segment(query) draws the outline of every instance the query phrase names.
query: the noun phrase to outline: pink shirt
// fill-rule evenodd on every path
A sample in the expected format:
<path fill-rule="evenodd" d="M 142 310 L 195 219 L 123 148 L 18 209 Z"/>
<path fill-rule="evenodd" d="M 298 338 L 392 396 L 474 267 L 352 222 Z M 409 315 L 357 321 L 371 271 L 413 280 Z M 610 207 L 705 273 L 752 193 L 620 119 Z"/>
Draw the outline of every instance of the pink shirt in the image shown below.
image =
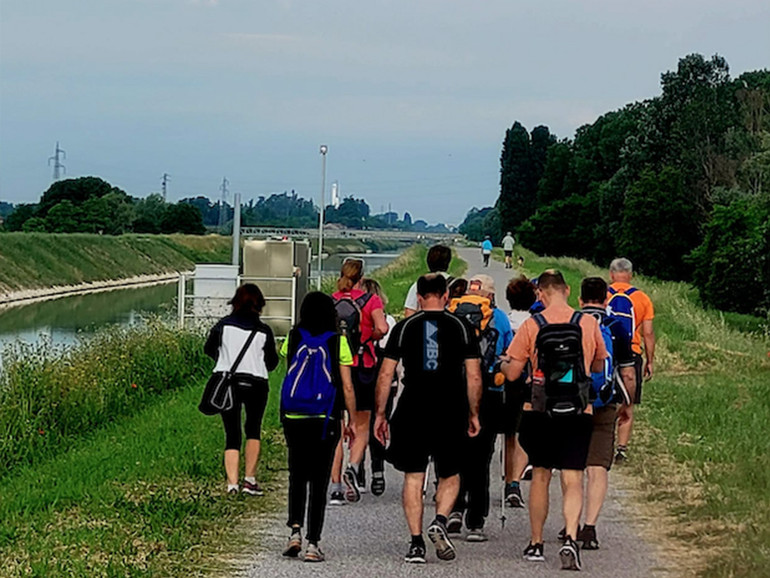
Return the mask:
<path fill-rule="evenodd" d="M 384 310 L 384 306 L 381 299 L 376 295 L 371 295 L 362 310 L 362 315 L 360 331 L 361 331 L 361 344 L 366 343 L 363 358 L 363 367 L 370 368 L 374 367 L 377 361 L 375 355 L 374 342 L 371 341 L 374 329 L 374 321 L 372 317 L 372 312 L 378 310 Z M 359 289 L 353 289 L 348 293 L 336 292 L 331 295 L 335 300 L 347 295 L 352 299 L 357 299 L 366 293 Z M 353 351 L 354 365 L 360 365 L 357 352 Z"/>

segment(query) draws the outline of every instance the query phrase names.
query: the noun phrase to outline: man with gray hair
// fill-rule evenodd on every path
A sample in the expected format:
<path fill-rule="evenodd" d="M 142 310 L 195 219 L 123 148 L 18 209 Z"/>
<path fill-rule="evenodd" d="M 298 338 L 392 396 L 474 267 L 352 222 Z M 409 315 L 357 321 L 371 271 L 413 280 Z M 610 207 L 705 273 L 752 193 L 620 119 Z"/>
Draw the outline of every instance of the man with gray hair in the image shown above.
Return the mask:
<path fill-rule="evenodd" d="M 630 392 L 632 404 L 622 406 L 618 415 L 618 445 L 614 461 L 619 464 L 626 460 L 633 424 L 633 405 L 641 403 L 642 382 L 652 377 L 655 347 L 655 335 L 653 326 L 654 308 L 650 298 L 642 291 L 630 284 L 634 273 L 631 261 L 625 258 L 616 258 L 611 262 L 609 271 L 611 283 L 608 289 L 607 314 L 619 321 L 629 337 L 631 341 L 636 376 L 635 391 Z M 642 355 L 644 349 L 644 360 Z"/>

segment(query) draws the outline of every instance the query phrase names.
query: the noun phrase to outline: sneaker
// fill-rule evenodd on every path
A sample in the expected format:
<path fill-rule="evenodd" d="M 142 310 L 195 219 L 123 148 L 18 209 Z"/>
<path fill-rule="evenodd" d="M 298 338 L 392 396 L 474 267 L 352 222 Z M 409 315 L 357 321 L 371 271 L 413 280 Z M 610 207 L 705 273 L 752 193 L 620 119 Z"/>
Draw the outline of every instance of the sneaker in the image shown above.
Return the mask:
<path fill-rule="evenodd" d="M 339 491 L 332 492 L 330 497 L 329 504 L 335 506 L 341 506 L 346 504 L 345 496 L 344 496 L 343 492 Z"/>
<path fill-rule="evenodd" d="M 559 532 L 557 535 L 557 540 L 561 542 L 565 542 L 567 540 L 566 527 L 563 527 Z"/>
<path fill-rule="evenodd" d="M 520 487 L 517 485 L 515 486 L 507 485 L 505 491 L 505 499 L 506 503 L 509 507 L 520 508 L 524 508 L 525 506 Z"/>
<path fill-rule="evenodd" d="M 622 464 L 628 460 L 628 448 L 623 446 L 618 446 L 613 462 L 614 464 L 618 465 Z"/>
<path fill-rule="evenodd" d="M 282 555 L 286 557 L 296 558 L 299 554 L 301 550 L 302 546 L 302 539 L 301 532 L 299 528 L 293 528 L 287 546 L 284 550 Z"/>
<path fill-rule="evenodd" d="M 356 474 L 356 479 L 358 484 L 359 492 L 363 494 L 367 493 L 366 484 L 366 474 L 363 462 L 361 463 Z"/>
<path fill-rule="evenodd" d="M 404 561 L 407 563 L 426 564 L 426 549 L 424 544 L 419 544 L 411 543 L 411 544 L 407 553 L 405 556 Z"/>
<path fill-rule="evenodd" d="M 462 512 L 453 512 L 449 515 L 446 527 L 448 534 L 460 534 L 462 529 L 463 521 L 463 516 Z"/>
<path fill-rule="evenodd" d="M 343 481 L 346 486 L 345 497 L 348 502 L 357 502 L 360 500 L 361 494 L 358 483 L 356 471 L 350 466 L 348 466 L 343 473 Z"/>
<path fill-rule="evenodd" d="M 310 543 L 307 548 L 304 558 L 304 562 L 321 562 L 325 561 L 325 556 L 317 544 Z"/>
<path fill-rule="evenodd" d="M 372 476 L 371 485 L 371 491 L 374 496 L 379 496 L 383 494 L 385 490 L 386 484 L 384 474 L 383 472 L 373 472 Z"/>
<path fill-rule="evenodd" d="M 559 555 L 561 560 L 561 568 L 565 570 L 581 570 L 581 563 L 579 551 L 579 547 L 576 542 L 568 538 L 559 551 Z"/>
<path fill-rule="evenodd" d="M 582 550 L 599 550 L 599 544 L 596 533 L 595 527 L 590 527 L 586 526 L 578 532 L 577 540 L 575 541 L 582 542 Z"/>
<path fill-rule="evenodd" d="M 466 541 L 474 543 L 483 542 L 487 542 L 488 538 L 482 526 L 478 528 L 471 528 L 468 533 L 466 537 Z"/>
<path fill-rule="evenodd" d="M 544 551 L 544 547 L 543 543 L 532 544 L 531 541 L 522 554 L 525 560 L 532 561 L 545 562 Z"/>
<path fill-rule="evenodd" d="M 241 491 L 246 495 L 255 496 L 263 496 L 264 492 L 258 483 L 252 483 L 244 480 Z"/>
<path fill-rule="evenodd" d="M 532 478 L 533 468 L 531 465 L 527 465 L 522 475 L 521 479 L 525 481 L 531 481 Z"/>
<path fill-rule="evenodd" d="M 239 492 L 239 491 L 237 488 L 233 487 L 234 488 L 229 488 L 227 491 L 227 495 L 230 496 L 237 496 Z"/>
<path fill-rule="evenodd" d="M 446 528 L 442 523 L 435 519 L 427 529 L 428 536 L 433 543 L 436 549 L 436 555 L 441 560 L 453 560 L 456 556 L 456 551 L 455 547 L 449 538 Z"/>

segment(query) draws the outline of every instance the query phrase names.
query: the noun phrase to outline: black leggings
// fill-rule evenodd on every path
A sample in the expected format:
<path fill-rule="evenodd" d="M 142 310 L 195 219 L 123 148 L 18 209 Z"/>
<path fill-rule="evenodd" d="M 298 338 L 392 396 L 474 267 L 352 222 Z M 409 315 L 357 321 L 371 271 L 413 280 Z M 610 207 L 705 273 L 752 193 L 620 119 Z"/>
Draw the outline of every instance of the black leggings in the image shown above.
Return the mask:
<path fill-rule="evenodd" d="M 288 526 L 303 526 L 309 488 L 309 502 L 307 506 L 307 540 L 316 543 L 320 540 L 324 521 L 326 505 L 326 498 L 334 454 L 340 436 L 339 421 L 328 421 L 325 438 L 323 434 L 325 419 L 313 418 L 285 419 L 283 423 L 288 450 L 289 481 Z"/>
<path fill-rule="evenodd" d="M 261 440 L 261 426 L 264 412 L 268 397 L 269 388 L 266 379 L 251 383 L 238 383 L 233 387 L 234 399 L 235 403 L 232 409 L 221 414 L 226 436 L 225 450 L 240 450 L 242 442 L 241 423 L 242 406 L 245 406 L 246 418 L 244 427 L 246 439 Z"/>

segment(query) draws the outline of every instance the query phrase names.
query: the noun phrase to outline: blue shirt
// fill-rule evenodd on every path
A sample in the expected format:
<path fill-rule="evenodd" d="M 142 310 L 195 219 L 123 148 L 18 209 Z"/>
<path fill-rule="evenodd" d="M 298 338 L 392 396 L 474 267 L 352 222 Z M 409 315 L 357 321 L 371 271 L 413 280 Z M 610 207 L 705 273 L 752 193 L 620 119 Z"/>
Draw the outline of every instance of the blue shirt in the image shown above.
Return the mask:
<path fill-rule="evenodd" d="M 486 252 L 490 252 L 493 250 L 493 246 L 491 241 L 487 239 L 483 241 L 482 246 L 482 251 Z"/>

